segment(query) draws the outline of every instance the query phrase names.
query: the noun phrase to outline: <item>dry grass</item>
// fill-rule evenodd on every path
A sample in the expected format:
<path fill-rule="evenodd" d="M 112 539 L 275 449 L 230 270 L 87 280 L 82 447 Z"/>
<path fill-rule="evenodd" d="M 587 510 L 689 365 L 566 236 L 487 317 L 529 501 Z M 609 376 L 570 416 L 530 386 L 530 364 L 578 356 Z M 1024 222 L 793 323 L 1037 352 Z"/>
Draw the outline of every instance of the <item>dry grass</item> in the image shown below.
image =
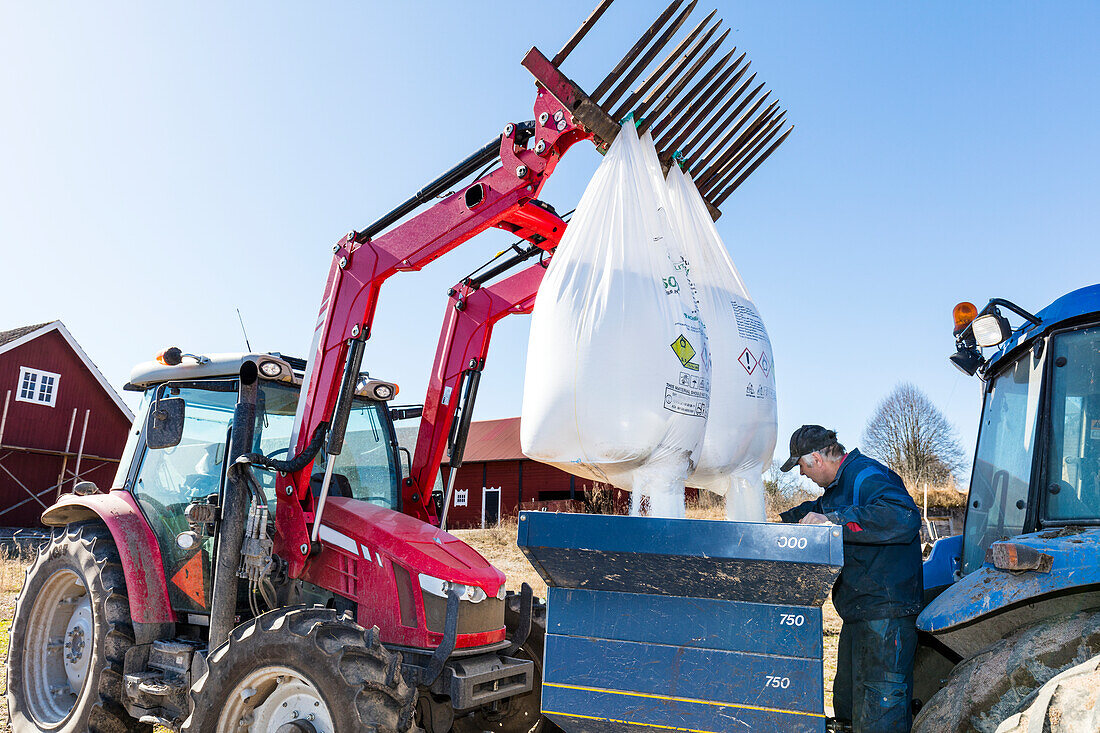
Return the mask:
<path fill-rule="evenodd" d="M 928 492 L 928 507 L 933 508 L 953 508 L 966 506 L 967 493 L 958 491 L 953 484 L 945 486 L 929 487 Z M 923 509 L 925 500 L 923 490 L 910 488 L 908 492 L 918 507 Z"/>
<path fill-rule="evenodd" d="M 15 600 L 22 587 L 26 569 L 34 555 L 15 554 L 5 549 L 0 551 L 0 653 L 6 661 L 8 651 L 10 628 L 15 605 Z M 0 731 L 10 731 L 6 697 L 6 665 L 0 669 Z"/>
<path fill-rule="evenodd" d="M 546 584 L 533 568 L 517 545 L 518 522 L 516 517 L 507 517 L 496 527 L 487 529 L 459 530 L 450 530 L 450 533 L 461 539 L 476 550 L 498 569 L 506 574 L 506 589 L 518 592 L 524 582 L 529 583 L 536 597 L 546 598 Z"/>

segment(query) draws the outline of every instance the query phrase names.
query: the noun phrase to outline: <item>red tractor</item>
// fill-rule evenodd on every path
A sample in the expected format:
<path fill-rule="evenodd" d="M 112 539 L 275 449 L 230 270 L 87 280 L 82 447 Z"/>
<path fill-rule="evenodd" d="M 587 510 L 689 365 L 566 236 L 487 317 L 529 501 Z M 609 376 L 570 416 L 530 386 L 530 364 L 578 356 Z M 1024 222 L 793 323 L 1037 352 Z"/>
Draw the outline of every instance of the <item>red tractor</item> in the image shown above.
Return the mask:
<path fill-rule="evenodd" d="M 529 313 L 547 263 L 567 224 L 538 194 L 563 154 L 582 139 L 609 146 L 628 112 L 654 133 L 663 162 L 686 159 L 712 212 L 785 138 L 783 115 L 748 75 L 744 55 L 718 53 L 724 39 L 712 14 L 695 26 L 633 92 L 628 89 L 683 26 L 696 2 L 674 1 L 590 96 L 561 73 L 560 64 L 611 3 L 604 0 L 552 62 L 533 47 L 522 62 L 538 80 L 533 121 L 506 125 L 502 134 L 366 229 L 352 232 L 335 244 L 309 361 L 272 354 L 192 355 L 173 348 L 135 369 L 126 388 L 143 392 L 142 404 L 109 493 L 85 482 L 42 514 L 54 534 L 30 568 L 14 616 L 8 661 L 8 702 L 14 731 L 149 731 L 154 724 L 191 732 L 327 733 L 366 730 L 529 731 L 552 725 L 538 714 L 544 610 L 525 585 L 521 594 L 506 594 L 504 574 L 443 528 L 449 498 L 434 490 L 446 450 L 452 479 L 458 466 L 494 322 L 511 313 Z M 397 387 L 362 372 L 363 359 L 381 284 L 394 273 L 418 269 L 492 226 L 520 237 L 507 256 L 453 287 L 424 407 L 389 407 Z M 422 416 L 415 449 L 399 445 L 394 420 Z"/>

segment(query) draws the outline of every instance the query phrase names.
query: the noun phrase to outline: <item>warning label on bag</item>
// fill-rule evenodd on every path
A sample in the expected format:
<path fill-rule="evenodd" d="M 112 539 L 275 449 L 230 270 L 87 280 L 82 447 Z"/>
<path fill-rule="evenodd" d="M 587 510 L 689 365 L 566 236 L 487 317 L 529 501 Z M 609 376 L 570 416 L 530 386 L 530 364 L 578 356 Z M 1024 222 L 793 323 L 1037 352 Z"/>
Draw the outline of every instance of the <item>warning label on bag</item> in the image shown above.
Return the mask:
<path fill-rule="evenodd" d="M 743 338 L 761 341 L 766 340 L 767 336 L 764 324 L 755 310 L 731 298 L 731 303 L 737 323 L 739 335 Z"/>
<path fill-rule="evenodd" d="M 664 408 L 677 413 L 706 418 L 709 399 L 708 391 L 670 384 L 666 384 L 664 400 Z"/>
<path fill-rule="evenodd" d="M 764 384 L 754 387 L 753 383 L 748 383 L 746 386 L 745 396 L 751 398 L 776 400 L 775 390 Z"/>
<path fill-rule="evenodd" d="M 1090 439 L 1096 440 L 1100 440 L 1100 419 L 1092 419 L 1090 426 Z"/>
<path fill-rule="evenodd" d="M 695 371 L 699 371 L 699 365 L 692 361 L 697 352 L 685 336 L 681 334 L 670 346 L 684 367 Z"/>

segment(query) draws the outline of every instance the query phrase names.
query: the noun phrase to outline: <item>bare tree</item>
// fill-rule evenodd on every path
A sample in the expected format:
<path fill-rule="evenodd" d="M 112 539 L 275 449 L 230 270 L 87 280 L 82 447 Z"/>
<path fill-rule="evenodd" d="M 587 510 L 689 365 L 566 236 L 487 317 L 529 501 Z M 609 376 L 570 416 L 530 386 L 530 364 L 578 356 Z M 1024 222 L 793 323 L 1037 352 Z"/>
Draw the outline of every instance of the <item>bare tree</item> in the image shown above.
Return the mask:
<path fill-rule="evenodd" d="M 963 468 L 965 455 L 952 425 L 922 390 L 910 383 L 900 383 L 879 405 L 865 427 L 862 446 L 867 454 L 882 461 L 901 476 L 907 487 L 914 490 L 926 483 L 935 486 L 946 484 L 953 480 Z"/>

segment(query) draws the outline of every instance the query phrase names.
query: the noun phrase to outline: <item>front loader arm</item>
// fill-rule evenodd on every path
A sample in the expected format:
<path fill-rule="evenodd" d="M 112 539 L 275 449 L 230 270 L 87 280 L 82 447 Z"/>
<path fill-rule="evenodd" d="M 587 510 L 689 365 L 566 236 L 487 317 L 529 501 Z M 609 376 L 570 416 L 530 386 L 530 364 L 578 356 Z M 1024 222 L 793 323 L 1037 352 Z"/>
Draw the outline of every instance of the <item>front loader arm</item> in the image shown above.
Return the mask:
<path fill-rule="evenodd" d="M 508 230 L 541 247 L 559 238 L 565 224 L 555 215 L 533 202 L 562 155 L 576 142 L 592 138 L 600 148 L 611 144 L 623 119 L 633 118 L 642 133 L 651 130 L 659 158 L 666 167 L 676 161 L 691 168 L 696 186 L 716 219 L 722 202 L 784 141 L 791 131 L 776 100 L 764 106 L 769 95 L 748 71 L 745 55 L 719 51 L 730 31 L 718 32 L 722 22 L 711 13 L 673 44 L 697 3 L 673 0 L 590 95 L 560 71 L 563 62 L 613 1 L 604 0 L 551 61 L 534 47 L 522 62 L 538 82 L 534 109 L 536 121 L 525 126 L 507 125 L 497 148 L 487 146 L 363 231 L 350 233 L 333 247 L 333 262 L 325 288 L 291 442 L 295 458 L 286 462 L 277 483 L 278 498 L 276 551 L 287 560 L 291 577 L 298 577 L 312 549 L 308 525 L 314 522 L 315 504 L 309 488 L 313 457 L 327 428 L 326 451 L 330 457 L 341 450 L 344 424 L 383 281 L 399 271 L 417 270 L 491 226 Z M 427 514 L 429 476 L 438 450 L 425 446 L 409 497 L 419 492 L 417 516 Z M 444 198 L 429 209 L 386 231 L 408 214 L 442 194 L 496 158 L 502 167 Z"/>
<path fill-rule="evenodd" d="M 451 288 L 447 309 L 427 390 L 423 413 L 410 473 L 402 488 L 404 511 L 425 521 L 437 523 L 431 492 L 451 436 L 454 432 L 454 422 L 460 406 L 463 411 L 463 428 L 468 428 L 473 399 L 470 392 L 462 389 L 476 382 L 484 366 L 494 324 L 509 314 L 530 314 L 545 270 L 544 264 L 539 262 L 493 285 L 475 289 L 468 281 Z M 555 246 L 564 231 L 562 227 L 548 243 Z M 454 462 L 458 459 L 453 453 L 451 471 L 457 470 Z M 464 443 L 464 429 L 457 440 Z"/>
<path fill-rule="evenodd" d="M 563 154 L 575 143 L 592 135 L 574 123 L 568 111 L 553 96 L 540 87 L 534 109 L 538 121 L 532 126 L 533 147 L 520 146 L 525 129 L 510 123 L 500 138 L 499 159 L 503 166 L 447 196 L 428 209 L 373 239 L 375 225 L 362 232 L 350 232 L 333 247 L 333 259 L 323 295 L 309 361 L 290 444 L 295 455 L 303 454 L 320 425 L 338 419 L 337 404 L 342 385 L 354 388 L 363 346 L 369 335 L 382 283 L 397 272 L 418 270 L 488 228 L 502 228 L 547 249 L 555 246 L 566 226 L 556 214 L 533 201 Z M 298 577 L 311 550 L 310 531 L 316 507 L 309 486 L 313 465 L 311 460 L 305 467 L 279 476 L 277 482 L 276 551 L 288 561 L 291 577 Z M 330 430 L 328 446 L 339 430 Z"/>

